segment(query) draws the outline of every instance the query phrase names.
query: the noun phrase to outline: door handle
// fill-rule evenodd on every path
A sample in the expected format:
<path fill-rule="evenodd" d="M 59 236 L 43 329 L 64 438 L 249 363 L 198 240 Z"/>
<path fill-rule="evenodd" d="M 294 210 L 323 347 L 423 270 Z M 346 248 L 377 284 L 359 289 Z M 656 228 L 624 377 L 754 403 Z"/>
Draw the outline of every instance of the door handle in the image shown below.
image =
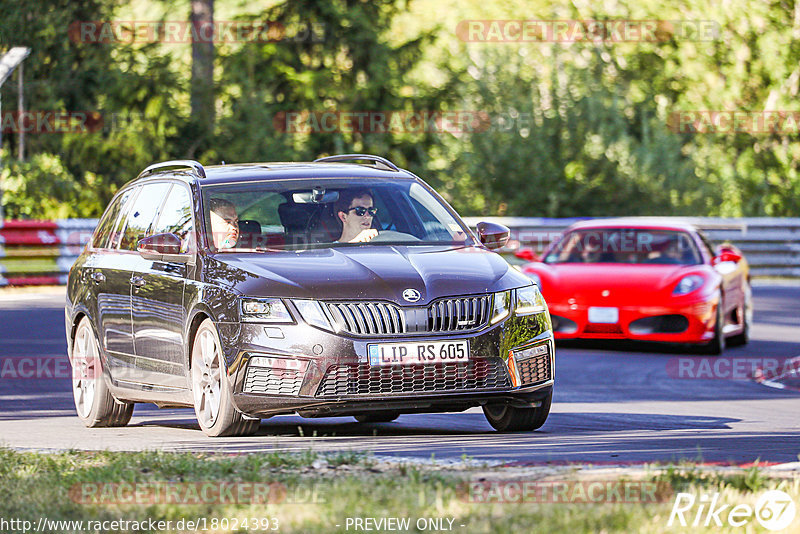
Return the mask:
<path fill-rule="evenodd" d="M 106 279 L 105 275 L 101 272 L 100 271 L 96 271 L 91 274 L 91 279 L 96 283 L 101 283 L 105 281 Z"/>
<path fill-rule="evenodd" d="M 130 282 L 134 287 L 139 288 L 143 287 L 146 283 L 145 279 L 143 277 L 135 276 L 133 277 L 132 277 Z"/>

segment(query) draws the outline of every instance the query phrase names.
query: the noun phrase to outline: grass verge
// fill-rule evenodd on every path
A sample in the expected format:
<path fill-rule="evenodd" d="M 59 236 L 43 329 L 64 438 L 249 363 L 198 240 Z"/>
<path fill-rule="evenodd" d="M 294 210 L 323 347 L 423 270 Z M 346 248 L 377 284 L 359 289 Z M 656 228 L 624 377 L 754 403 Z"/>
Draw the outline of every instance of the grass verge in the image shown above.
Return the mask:
<path fill-rule="evenodd" d="M 230 455 L 198 453 L 120 452 L 69 452 L 50 454 L 20 452 L 0 448 L 0 478 L 5 492 L 0 502 L 0 532 L 21 532 L 22 521 L 38 532 L 349 532 L 379 531 L 420 532 L 625 532 L 768 532 L 753 516 L 744 529 L 726 523 L 727 512 L 740 503 L 754 508 L 765 491 L 777 489 L 786 492 L 800 509 L 800 476 L 796 472 L 778 477 L 762 469 L 736 470 L 710 470 L 689 463 L 632 470 L 555 467 L 516 468 L 483 466 L 470 462 L 461 465 L 389 462 L 358 453 L 322 454 L 313 452 Z M 708 527 L 691 525 L 699 506 L 684 514 L 689 526 L 667 525 L 678 491 L 699 496 L 718 494 L 717 505 L 729 504 L 720 529 L 712 520 Z M 796 518 L 786 532 L 800 532 L 800 518 Z M 54 521 L 84 521 L 83 525 L 58 523 Z M 624 487 L 642 490 L 626 496 Z M 659 491 L 642 491 L 645 486 Z"/>

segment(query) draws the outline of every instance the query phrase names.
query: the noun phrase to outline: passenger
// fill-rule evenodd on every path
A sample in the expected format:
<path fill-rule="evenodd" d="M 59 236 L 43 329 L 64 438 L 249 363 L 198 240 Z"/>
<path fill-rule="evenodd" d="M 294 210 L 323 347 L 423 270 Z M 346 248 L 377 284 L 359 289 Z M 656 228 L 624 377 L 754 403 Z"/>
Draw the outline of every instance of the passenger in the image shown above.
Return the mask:
<path fill-rule="evenodd" d="M 209 202 L 209 209 L 212 234 L 214 245 L 217 249 L 223 249 L 234 248 L 238 242 L 239 236 L 238 216 L 234 204 L 227 200 L 219 198 L 211 198 Z"/>
<path fill-rule="evenodd" d="M 343 226 L 341 235 L 338 242 L 367 242 L 378 236 L 378 230 L 372 228 L 373 218 L 377 211 L 373 204 L 373 197 L 369 189 L 343 190 L 335 204 L 335 213 Z"/>

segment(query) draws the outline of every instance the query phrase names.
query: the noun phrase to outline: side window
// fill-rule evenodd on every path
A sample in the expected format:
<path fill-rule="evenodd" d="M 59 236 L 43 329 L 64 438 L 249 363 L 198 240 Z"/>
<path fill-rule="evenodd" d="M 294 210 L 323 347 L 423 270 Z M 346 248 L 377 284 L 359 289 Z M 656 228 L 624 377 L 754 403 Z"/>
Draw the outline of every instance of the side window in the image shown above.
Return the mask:
<path fill-rule="evenodd" d="M 193 219 L 192 215 L 193 211 L 190 193 L 185 187 L 175 184 L 172 188 L 167 198 L 159 216 L 158 221 L 150 234 L 172 233 L 181 238 L 182 242 L 181 251 L 186 252 L 189 248 L 189 241 L 193 227 Z"/>
<path fill-rule="evenodd" d="M 94 248 L 105 248 L 112 229 L 118 219 L 122 204 L 123 197 L 122 195 L 115 198 L 110 206 L 108 207 L 100 221 L 92 237 L 91 246 Z"/>
<path fill-rule="evenodd" d="M 171 184 L 165 183 L 156 183 L 143 186 L 128 215 L 120 244 L 120 250 L 136 250 L 137 241 L 148 235 L 148 231 L 153 223 L 161 204 L 168 193 Z"/>
<path fill-rule="evenodd" d="M 105 248 L 114 249 L 118 247 L 127 214 L 132 205 L 134 200 L 137 196 L 139 189 L 138 187 L 129 189 L 120 196 L 119 210 L 114 219 L 110 220 L 112 230 L 110 233 L 108 241 L 103 245 Z"/>

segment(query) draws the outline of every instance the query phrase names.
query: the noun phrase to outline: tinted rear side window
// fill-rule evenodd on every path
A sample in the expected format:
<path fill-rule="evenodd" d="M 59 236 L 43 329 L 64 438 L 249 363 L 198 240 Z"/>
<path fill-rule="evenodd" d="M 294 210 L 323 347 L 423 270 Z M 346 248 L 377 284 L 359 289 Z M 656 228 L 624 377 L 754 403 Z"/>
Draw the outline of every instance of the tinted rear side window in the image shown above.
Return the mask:
<path fill-rule="evenodd" d="M 97 229 L 95 235 L 93 242 L 93 246 L 97 248 L 107 248 L 112 249 L 116 248 L 119 242 L 121 229 L 123 226 L 128 211 L 129 211 L 138 191 L 138 188 L 131 188 L 120 194 L 115 202 L 107 211 Z M 107 223 L 107 227 L 103 226 Z"/>
<path fill-rule="evenodd" d="M 170 188 L 170 184 L 166 183 L 157 183 L 144 185 L 127 217 L 127 221 L 120 245 L 120 250 L 135 250 L 139 240 L 148 235 L 148 231 L 152 225 L 157 214 L 159 208 Z"/>
<path fill-rule="evenodd" d="M 115 224 L 119 215 L 121 208 L 124 194 L 113 200 L 112 204 L 108 208 L 99 223 L 97 228 L 94 233 L 92 240 L 92 247 L 97 248 L 105 248 L 111 231 Z"/>

